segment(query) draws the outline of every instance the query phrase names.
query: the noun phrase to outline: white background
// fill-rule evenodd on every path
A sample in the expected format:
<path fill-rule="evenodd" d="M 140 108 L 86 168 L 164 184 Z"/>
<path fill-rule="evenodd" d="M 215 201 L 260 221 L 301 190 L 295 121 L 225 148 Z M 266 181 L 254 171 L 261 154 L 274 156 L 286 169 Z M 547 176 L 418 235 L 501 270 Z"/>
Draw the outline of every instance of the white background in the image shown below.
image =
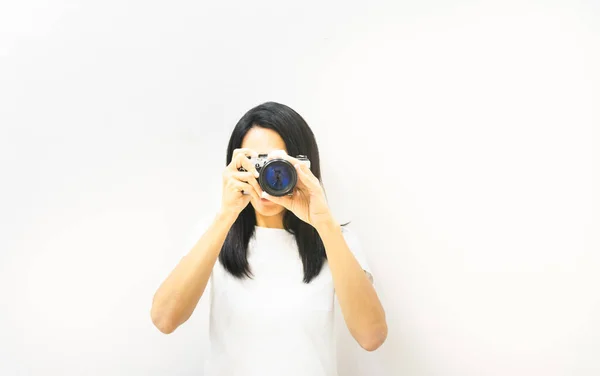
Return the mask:
<path fill-rule="evenodd" d="M 198 217 L 213 210 L 220 199 L 220 180 L 229 133 L 243 113 L 265 100 L 290 105 L 304 117 L 315 132 L 322 154 L 324 181 L 333 211 L 341 222 L 351 220 L 373 269 L 377 289 L 388 314 L 388 341 L 373 354 L 361 350 L 342 325 L 338 329 L 340 375 L 474 376 L 489 375 L 600 375 L 600 109 L 600 3 L 596 1 L 427 1 L 339 3 L 262 1 L 205 3 L 196 1 L 7 1 L 0 4 L 0 375 L 201 375 L 207 336 L 207 303 L 202 301 L 193 318 L 168 337 L 154 329 L 149 316 L 152 294 L 182 254 L 181 247 Z"/>

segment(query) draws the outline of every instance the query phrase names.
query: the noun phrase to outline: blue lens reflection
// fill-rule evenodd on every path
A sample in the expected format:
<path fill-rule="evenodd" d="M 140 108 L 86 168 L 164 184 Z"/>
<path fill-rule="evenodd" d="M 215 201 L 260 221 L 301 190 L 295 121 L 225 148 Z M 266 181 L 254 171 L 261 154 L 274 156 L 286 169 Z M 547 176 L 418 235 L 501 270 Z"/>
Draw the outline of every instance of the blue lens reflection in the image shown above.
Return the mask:
<path fill-rule="evenodd" d="M 264 180 L 268 187 L 276 191 L 281 191 L 287 189 L 291 182 L 292 178 L 292 174 L 290 170 L 290 165 L 283 163 L 273 163 L 265 167 L 264 174 Z"/>

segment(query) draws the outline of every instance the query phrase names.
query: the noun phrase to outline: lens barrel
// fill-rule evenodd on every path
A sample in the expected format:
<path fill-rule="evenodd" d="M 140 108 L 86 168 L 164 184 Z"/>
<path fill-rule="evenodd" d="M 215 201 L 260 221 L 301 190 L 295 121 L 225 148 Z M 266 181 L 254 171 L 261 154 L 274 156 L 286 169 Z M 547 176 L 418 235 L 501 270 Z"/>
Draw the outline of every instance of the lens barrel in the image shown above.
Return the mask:
<path fill-rule="evenodd" d="M 273 159 L 266 162 L 259 171 L 259 176 L 258 180 L 262 190 L 273 196 L 283 196 L 289 194 L 293 190 L 297 183 L 297 174 L 293 165 L 289 162 L 283 159 Z"/>

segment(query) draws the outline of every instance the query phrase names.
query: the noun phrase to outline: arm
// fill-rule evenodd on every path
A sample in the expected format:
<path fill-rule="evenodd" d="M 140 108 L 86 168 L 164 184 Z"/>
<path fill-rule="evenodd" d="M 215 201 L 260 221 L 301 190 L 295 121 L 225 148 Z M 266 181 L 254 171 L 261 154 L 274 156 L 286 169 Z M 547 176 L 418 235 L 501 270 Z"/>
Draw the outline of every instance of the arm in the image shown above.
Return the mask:
<path fill-rule="evenodd" d="M 384 342 L 387 336 L 387 327 L 385 313 L 374 288 L 372 284 L 348 247 L 342 233 L 341 227 L 332 219 L 319 224 L 316 228 L 324 244 L 330 269 L 333 277 L 334 285 L 344 319 L 351 334 L 361 346 L 368 351 L 374 351 Z"/>
<path fill-rule="evenodd" d="M 335 221 L 328 206 L 324 191 L 319 180 L 305 163 L 301 163 L 298 159 L 289 156 L 283 151 L 276 151 L 269 153 L 269 158 L 278 156 L 287 160 L 295 166 L 299 180 L 292 196 L 275 197 L 262 192 L 263 197 L 283 206 L 305 222 L 311 224 L 318 232 L 324 244 L 336 292 L 345 321 L 352 335 L 363 348 L 369 351 L 377 349 L 385 340 L 387 336 L 387 328 L 385 313 L 373 286 L 348 247 L 342 233 L 341 227 Z"/>
<path fill-rule="evenodd" d="M 207 230 L 189 252 L 178 264 L 160 286 L 154 296 L 151 311 L 151 317 L 154 324 L 160 331 L 166 334 L 172 333 L 175 329 L 189 319 L 202 296 L 212 271 L 228 232 L 235 220 L 235 216 L 219 213 Z"/>
<path fill-rule="evenodd" d="M 232 160 L 223 172 L 223 190 L 221 210 L 217 214 L 212 223 L 188 253 L 179 263 L 157 290 L 153 299 L 151 311 L 151 317 L 154 324 L 161 332 L 168 334 L 189 319 L 204 291 L 223 244 L 231 227 L 241 211 L 249 204 L 251 197 L 259 198 L 260 188 L 256 179 L 258 173 L 247 156 L 258 154 L 250 149 L 235 149 L 233 153 Z M 244 172 L 238 171 L 242 167 L 246 168 Z"/>

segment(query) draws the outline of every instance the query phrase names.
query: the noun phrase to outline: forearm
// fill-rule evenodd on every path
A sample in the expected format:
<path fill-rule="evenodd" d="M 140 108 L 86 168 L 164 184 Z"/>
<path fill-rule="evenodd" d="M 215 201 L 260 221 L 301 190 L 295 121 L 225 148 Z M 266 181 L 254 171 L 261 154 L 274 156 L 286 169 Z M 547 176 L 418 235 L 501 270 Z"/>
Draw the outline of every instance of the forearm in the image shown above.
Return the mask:
<path fill-rule="evenodd" d="M 348 247 L 342 233 L 341 227 L 333 219 L 317 226 L 317 230 L 324 244 L 330 269 L 332 274 L 335 289 L 344 319 L 350 332 L 361 346 L 370 351 L 374 350 L 384 342 L 387 335 L 387 327 L 385 313 L 373 285 Z"/>
<path fill-rule="evenodd" d="M 229 230 L 235 220 L 234 216 L 219 212 L 215 217 L 212 223 L 186 256 L 182 258 L 178 264 L 164 281 L 154 295 L 151 312 L 153 323 L 164 333 L 170 333 L 190 317 L 204 292 L 212 271 Z"/>

